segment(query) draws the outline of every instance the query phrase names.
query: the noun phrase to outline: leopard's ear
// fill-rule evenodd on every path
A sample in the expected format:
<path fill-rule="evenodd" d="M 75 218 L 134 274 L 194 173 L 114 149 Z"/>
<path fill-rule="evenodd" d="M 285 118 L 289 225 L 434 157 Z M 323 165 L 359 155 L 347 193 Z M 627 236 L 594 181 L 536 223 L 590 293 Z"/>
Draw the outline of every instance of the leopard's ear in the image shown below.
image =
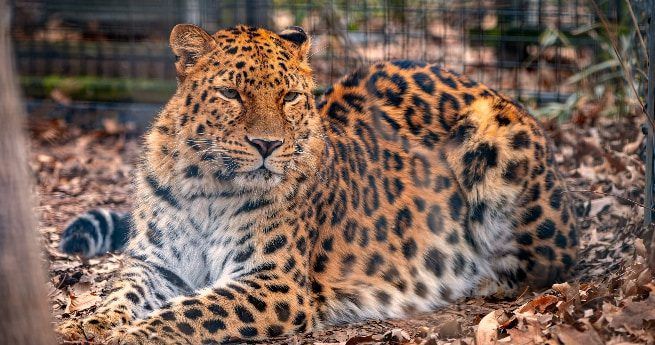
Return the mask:
<path fill-rule="evenodd" d="M 178 24 L 172 30 L 170 36 L 170 45 L 176 57 L 175 65 L 178 81 L 183 81 L 187 74 L 189 68 L 193 66 L 201 56 L 215 48 L 217 44 L 213 37 L 206 32 L 201 28 L 192 24 Z"/>
<path fill-rule="evenodd" d="M 304 30 L 298 26 L 291 26 L 286 28 L 286 29 L 279 33 L 280 38 L 290 42 L 299 49 L 299 55 L 300 59 L 304 61 L 308 61 L 311 44 L 311 40 Z"/>

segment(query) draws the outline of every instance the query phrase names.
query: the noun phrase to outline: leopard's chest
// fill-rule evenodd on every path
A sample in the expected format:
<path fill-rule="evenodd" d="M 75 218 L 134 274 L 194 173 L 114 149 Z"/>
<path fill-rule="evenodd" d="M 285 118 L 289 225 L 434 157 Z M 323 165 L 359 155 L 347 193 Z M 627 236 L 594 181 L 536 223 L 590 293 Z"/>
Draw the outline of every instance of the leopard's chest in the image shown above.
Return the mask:
<path fill-rule="evenodd" d="M 210 286 L 219 279 L 234 270 L 233 257 L 243 244 L 239 242 L 247 228 L 248 219 L 237 215 L 238 205 L 244 202 L 241 198 L 227 199 L 209 195 L 192 198 L 177 197 L 175 207 L 152 198 L 146 200 L 157 204 L 150 205 L 153 212 L 150 218 L 139 220 L 139 235 L 133 242 L 136 247 L 140 241 L 152 258 L 166 267 L 171 267 L 194 289 Z"/>
<path fill-rule="evenodd" d="M 200 287 L 213 285 L 216 281 L 228 276 L 237 269 L 234 257 L 241 251 L 244 246 L 243 236 L 248 233 L 249 219 L 238 215 L 238 205 L 246 201 L 239 198 L 229 200 L 209 197 L 211 198 L 198 198 L 189 201 L 182 207 L 184 210 L 179 227 L 187 229 L 188 233 L 176 240 L 183 243 L 184 251 L 182 264 L 189 268 L 189 272 L 192 273 L 192 279 L 196 286 Z"/>

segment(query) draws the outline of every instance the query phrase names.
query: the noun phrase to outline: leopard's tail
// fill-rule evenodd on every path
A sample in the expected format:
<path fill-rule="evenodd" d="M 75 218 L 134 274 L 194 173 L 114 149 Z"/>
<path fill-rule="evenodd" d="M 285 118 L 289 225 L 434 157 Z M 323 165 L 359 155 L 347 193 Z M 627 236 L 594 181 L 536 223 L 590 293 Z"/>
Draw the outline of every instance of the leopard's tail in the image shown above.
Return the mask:
<path fill-rule="evenodd" d="M 80 255 L 88 258 L 100 255 L 112 251 L 117 251 L 123 248 L 127 241 L 131 222 L 131 218 L 129 213 L 119 213 L 114 211 L 103 209 L 94 209 L 83 214 L 75 218 L 65 229 L 61 238 L 60 245 L 60 249 L 63 253 Z"/>

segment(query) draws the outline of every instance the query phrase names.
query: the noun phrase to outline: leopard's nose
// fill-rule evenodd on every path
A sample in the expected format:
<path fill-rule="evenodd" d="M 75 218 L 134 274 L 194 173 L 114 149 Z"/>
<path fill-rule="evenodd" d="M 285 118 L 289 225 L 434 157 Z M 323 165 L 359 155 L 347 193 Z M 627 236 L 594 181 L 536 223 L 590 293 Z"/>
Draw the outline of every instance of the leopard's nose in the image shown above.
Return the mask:
<path fill-rule="evenodd" d="M 265 158 L 269 156 L 278 148 L 283 144 L 283 140 L 272 140 L 256 138 L 253 138 L 249 136 L 246 136 L 246 140 L 251 146 L 255 147 L 262 157 Z"/>

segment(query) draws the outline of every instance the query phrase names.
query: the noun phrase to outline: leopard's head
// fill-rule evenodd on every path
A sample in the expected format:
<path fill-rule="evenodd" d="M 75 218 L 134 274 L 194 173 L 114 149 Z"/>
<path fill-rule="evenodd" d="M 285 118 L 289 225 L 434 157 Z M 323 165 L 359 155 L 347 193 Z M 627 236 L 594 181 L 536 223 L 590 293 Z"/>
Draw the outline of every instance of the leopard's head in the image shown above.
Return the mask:
<path fill-rule="evenodd" d="M 174 140 L 177 153 L 175 168 L 192 177 L 211 177 L 221 183 L 251 189 L 271 188 L 285 181 L 291 181 L 316 173 L 316 166 L 325 146 L 312 92 L 314 83 L 309 61 L 310 39 L 300 27 L 291 27 L 278 34 L 264 29 L 242 26 L 221 30 L 211 35 L 195 25 L 183 24 L 174 27 L 170 37 L 170 44 L 176 57 L 177 91 L 166 107 L 166 119 L 159 118 L 154 127 L 164 126 L 168 136 Z"/>

